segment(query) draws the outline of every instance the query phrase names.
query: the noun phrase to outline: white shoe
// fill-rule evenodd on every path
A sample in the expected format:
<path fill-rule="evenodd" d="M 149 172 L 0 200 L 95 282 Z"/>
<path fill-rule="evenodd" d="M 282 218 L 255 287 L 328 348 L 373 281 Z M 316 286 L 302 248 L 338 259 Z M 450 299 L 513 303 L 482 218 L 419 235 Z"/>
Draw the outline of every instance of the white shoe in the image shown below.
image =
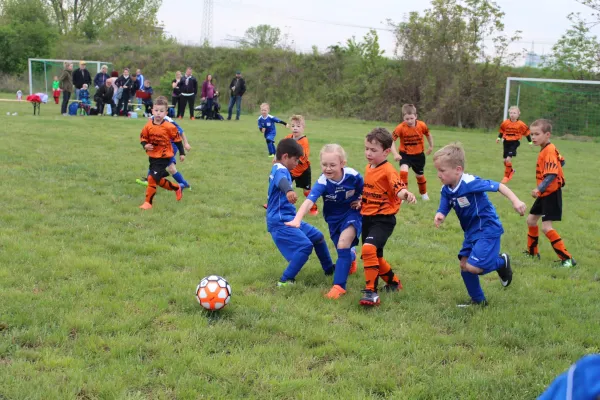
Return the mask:
<path fill-rule="evenodd" d="M 139 107 L 135 109 L 137 110 L 135 111 L 141 111 L 141 108 Z"/>
<path fill-rule="evenodd" d="M 426 193 L 421 195 L 422 199 L 422 200 L 427 201 L 429 201 L 430 200 L 428 194 Z"/>

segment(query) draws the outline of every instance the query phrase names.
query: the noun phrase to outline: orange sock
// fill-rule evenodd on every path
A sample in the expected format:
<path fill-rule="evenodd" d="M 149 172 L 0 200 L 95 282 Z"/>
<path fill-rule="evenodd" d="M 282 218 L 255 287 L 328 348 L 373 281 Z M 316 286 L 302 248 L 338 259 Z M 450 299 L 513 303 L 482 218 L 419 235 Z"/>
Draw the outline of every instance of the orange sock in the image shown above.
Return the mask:
<path fill-rule="evenodd" d="M 154 196 L 155 196 L 156 192 L 156 182 L 152 176 L 153 175 L 148 175 L 148 185 L 146 191 L 145 201 L 148 203 L 152 204 Z"/>
<path fill-rule="evenodd" d="M 158 183 L 159 186 L 167 190 L 173 191 L 177 191 L 179 189 L 179 185 L 164 178 L 161 178 L 159 182 Z"/>
<path fill-rule="evenodd" d="M 400 178 L 401 182 L 403 182 L 408 188 L 408 171 L 400 171 Z"/>
<path fill-rule="evenodd" d="M 387 284 L 394 282 L 400 284 L 400 281 L 397 275 L 395 274 L 390 265 L 383 257 L 378 258 L 379 268 L 379 275 L 383 280 Z"/>
<path fill-rule="evenodd" d="M 378 290 L 377 289 L 377 282 L 379 274 L 379 264 L 377 256 L 377 250 L 375 246 L 371 244 L 367 243 L 362 245 L 362 256 L 364 267 L 365 278 L 366 284 L 366 289 L 374 291 Z"/>
<path fill-rule="evenodd" d="M 505 172 L 504 174 L 505 178 L 509 178 L 511 173 L 513 169 L 512 166 L 512 162 L 508 162 L 506 161 L 504 162 L 505 166 Z"/>
<path fill-rule="evenodd" d="M 539 252 L 538 248 L 539 230 L 538 226 L 530 226 L 528 229 L 527 246 L 527 250 L 530 255 L 537 255 Z"/>
<path fill-rule="evenodd" d="M 564 261 L 565 260 L 572 258 L 571 254 L 567 250 L 559 234 L 555 230 L 551 230 L 546 233 L 547 238 L 549 239 L 554 250 L 560 259 Z"/>
<path fill-rule="evenodd" d="M 420 195 L 421 194 L 426 194 L 427 192 L 426 183 L 426 179 L 424 175 L 420 175 L 422 176 L 417 176 L 417 181 Z"/>

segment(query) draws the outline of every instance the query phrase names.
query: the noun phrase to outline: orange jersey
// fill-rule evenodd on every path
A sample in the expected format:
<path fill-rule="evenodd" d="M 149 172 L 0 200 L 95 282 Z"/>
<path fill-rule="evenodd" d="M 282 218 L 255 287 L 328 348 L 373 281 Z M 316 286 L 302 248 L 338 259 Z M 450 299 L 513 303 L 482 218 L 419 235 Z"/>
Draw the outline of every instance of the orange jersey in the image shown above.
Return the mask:
<path fill-rule="evenodd" d="M 305 154 L 299 158 L 299 164 L 290 172 L 293 177 L 298 177 L 302 175 L 306 171 L 310 165 L 309 157 L 310 149 L 308 139 L 305 135 L 297 139 L 297 143 L 301 145 Z M 284 139 L 294 138 L 292 134 L 288 134 Z"/>
<path fill-rule="evenodd" d="M 539 186 L 547 174 L 557 174 L 556 178 L 550 183 L 544 193 L 540 194 L 540 197 L 545 197 L 561 188 L 565 185 L 565 180 L 561 163 L 564 160 L 552 142 L 542 148 L 538 156 L 536 167 L 536 177 L 537 185 Z"/>
<path fill-rule="evenodd" d="M 384 215 L 392 215 L 397 213 L 400 207 L 401 202 L 397 195 L 399 191 L 406 188 L 406 184 L 401 181 L 398 173 L 391 163 L 385 161 L 375 168 L 367 165 L 364 177 L 364 187 L 362 195 L 362 200 L 361 213 L 363 216 Z"/>
<path fill-rule="evenodd" d="M 154 145 L 154 150 L 146 150 L 149 157 L 156 158 L 170 158 L 174 156 L 173 148 L 171 142 L 181 142 L 181 138 L 175 125 L 165 120 L 160 124 L 154 124 L 151 119 L 143 128 L 140 137 L 140 142 L 144 142 Z"/>
<path fill-rule="evenodd" d="M 415 126 L 413 127 L 408 126 L 405 122 L 400 123 L 394 130 L 392 135 L 395 142 L 400 137 L 400 145 L 398 149 L 399 152 L 414 155 L 420 154 L 424 152 L 424 140 L 423 136 L 431 136 L 427 126 L 424 122 L 417 120 Z"/>
<path fill-rule="evenodd" d="M 499 132 L 504 140 L 509 141 L 516 141 L 520 140 L 524 136 L 530 136 L 530 131 L 527 125 L 523 122 L 519 120 L 512 122 L 509 118 L 508 120 L 503 121 L 500 127 Z"/>

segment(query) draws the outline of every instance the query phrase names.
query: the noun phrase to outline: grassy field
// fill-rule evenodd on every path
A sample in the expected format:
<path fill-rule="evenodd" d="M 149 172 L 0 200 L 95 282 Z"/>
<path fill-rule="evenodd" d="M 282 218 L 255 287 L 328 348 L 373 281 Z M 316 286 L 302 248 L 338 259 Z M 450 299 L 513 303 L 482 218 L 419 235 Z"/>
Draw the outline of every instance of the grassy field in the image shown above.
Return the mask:
<path fill-rule="evenodd" d="M 555 225 L 580 265 L 571 270 L 558 269 L 548 240 L 540 237 L 542 260 L 537 262 L 522 257 L 527 231 L 525 220 L 512 211 L 510 202 L 498 194 L 490 194 L 504 224 L 503 250 L 513 255 L 514 283 L 503 290 L 495 273 L 481 278 L 490 306 L 485 309 L 458 309 L 455 304 L 467 298 L 456 258 L 463 236 L 454 214 L 439 231 L 432 226 L 441 188 L 429 157 L 426 172 L 432 201 L 402 206 L 394 234 L 386 247 L 387 258 L 399 273 L 406 289 L 399 293 L 382 295 L 382 306 L 368 311 L 357 305 L 363 285 L 362 271 L 349 278 L 349 294 L 335 302 L 322 298 L 331 285 L 313 255 L 299 276 L 296 287 L 278 289 L 274 286 L 286 264 L 266 230 L 263 211 L 271 162 L 253 116 L 243 116 L 241 122 L 182 121 L 193 149 L 179 169 L 194 188 L 177 203 L 174 195 L 159 188 L 152 211 L 139 211 L 145 191 L 133 181 L 147 171 L 147 159 L 138 142 L 144 119 L 59 116 L 59 106 L 43 105 L 41 117 L 32 117 L 30 104 L 0 103 L 0 130 L 3 143 L 0 160 L 0 399 L 198 399 L 255 398 L 534 399 L 554 377 L 586 353 L 600 352 L 600 268 L 594 259 L 600 250 L 599 194 L 600 144 L 556 139 L 555 143 L 567 159 L 563 222 Z M 332 141 L 342 144 L 349 154 L 349 166 L 364 171 L 363 138 L 376 122 L 309 119 L 306 132 L 311 141 L 314 166 L 321 146 Z M 458 139 L 467 150 L 467 171 L 493 180 L 502 178 L 501 146 L 494 143 L 495 134 L 433 130 L 436 147 Z M 230 305 L 220 313 L 203 312 L 193 296 L 198 280 L 211 273 L 225 276 L 235 292 Z M 516 174 L 510 186 L 530 207 L 537 151 L 522 145 L 515 161 Z M 322 215 L 305 219 L 326 232 Z M 417 189 L 411 172 L 410 188 Z"/>

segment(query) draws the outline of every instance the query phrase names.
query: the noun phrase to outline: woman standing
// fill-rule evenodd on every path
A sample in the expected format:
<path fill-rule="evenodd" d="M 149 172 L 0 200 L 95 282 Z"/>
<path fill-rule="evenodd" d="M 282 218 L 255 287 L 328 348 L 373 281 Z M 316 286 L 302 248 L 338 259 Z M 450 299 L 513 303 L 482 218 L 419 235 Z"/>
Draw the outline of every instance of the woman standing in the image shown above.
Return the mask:
<path fill-rule="evenodd" d="M 213 112 L 214 102 L 215 88 L 212 82 L 212 75 L 208 74 L 202 86 L 201 96 L 201 100 L 204 101 L 206 100 L 206 105 L 207 119 L 213 119 L 214 117 Z"/>
<path fill-rule="evenodd" d="M 107 65 L 102 65 L 101 70 L 101 71 L 97 73 L 94 79 L 94 85 L 97 90 L 105 86 L 106 82 L 110 77 L 107 72 L 108 68 Z"/>
<path fill-rule="evenodd" d="M 181 80 L 182 75 L 181 71 L 177 71 L 175 79 L 172 82 L 172 89 L 173 87 L 172 96 L 172 104 L 177 113 L 181 91 L 179 87 L 179 83 Z"/>
<path fill-rule="evenodd" d="M 69 100 L 74 87 L 73 86 L 72 72 L 73 68 L 73 64 L 68 62 L 64 62 L 64 69 L 59 79 L 59 86 L 63 93 L 63 98 L 61 106 L 61 112 L 64 117 L 70 115 L 67 112 Z"/>

